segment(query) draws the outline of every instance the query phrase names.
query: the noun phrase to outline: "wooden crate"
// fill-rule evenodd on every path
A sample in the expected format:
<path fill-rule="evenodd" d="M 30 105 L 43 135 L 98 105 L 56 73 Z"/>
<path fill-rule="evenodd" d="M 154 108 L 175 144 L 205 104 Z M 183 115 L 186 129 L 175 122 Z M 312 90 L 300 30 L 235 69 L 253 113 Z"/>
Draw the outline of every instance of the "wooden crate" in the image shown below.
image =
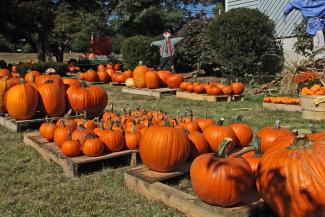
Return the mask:
<path fill-rule="evenodd" d="M 302 111 L 302 118 L 305 119 L 312 120 L 316 120 L 320 121 L 321 120 L 325 120 L 325 97 L 323 96 L 300 96 L 300 100 Z"/>
<path fill-rule="evenodd" d="M 39 127 L 41 123 L 47 122 L 45 121 L 47 120 L 49 121 L 54 120 L 52 121 L 58 120 L 63 117 L 48 117 L 47 119 L 44 117 L 38 117 L 33 119 L 25 120 L 16 120 L 12 118 L 6 113 L 7 114 L 3 114 L 3 116 L 0 116 L 0 126 L 1 126 L 11 131 L 16 132 L 20 132 L 29 129 L 34 129 Z M 82 115 L 73 115 L 75 116 L 70 116 L 73 118 L 85 117 Z"/>
<path fill-rule="evenodd" d="M 155 89 L 141 88 L 125 87 L 123 88 L 122 89 L 122 93 L 134 94 L 146 96 L 151 96 L 156 98 L 159 99 L 163 96 L 169 95 L 173 95 L 175 94 L 177 90 L 176 89 L 164 88 Z"/>
<path fill-rule="evenodd" d="M 109 153 L 105 153 L 101 156 L 97 157 L 90 157 L 82 155 L 77 157 L 67 157 L 63 155 L 59 147 L 52 142 L 50 142 L 40 136 L 39 132 L 35 132 L 31 133 L 25 133 L 23 139 L 24 143 L 30 146 L 40 153 L 40 155 L 48 162 L 52 161 L 56 163 L 62 167 L 64 174 L 70 177 L 74 177 L 80 175 L 80 169 L 90 164 L 97 163 L 101 163 L 108 160 L 112 160 L 113 158 L 122 157 L 128 157 L 130 160 L 130 166 L 132 167 L 136 166 L 137 156 L 138 150 L 124 150 L 119 152 Z"/>
<path fill-rule="evenodd" d="M 133 191 L 141 194 L 151 200 L 159 201 L 164 203 L 168 206 L 172 207 L 186 214 L 186 216 L 205 217 L 214 217 L 218 216 L 229 217 L 238 217 L 251 216 L 252 212 L 262 206 L 263 206 L 263 202 L 260 198 L 257 192 L 253 192 L 245 201 L 236 207 L 224 208 L 216 206 L 212 206 L 205 203 L 196 196 L 178 190 L 161 182 L 162 181 L 188 173 L 191 164 L 187 164 L 175 172 L 167 173 L 160 173 L 149 170 L 146 166 L 141 166 L 127 170 L 124 174 L 124 182 L 126 187 Z"/>
<path fill-rule="evenodd" d="M 202 94 L 192 93 L 184 91 L 178 90 L 176 93 L 176 97 L 181 98 L 193 100 L 200 101 L 214 102 L 223 101 L 231 102 L 232 101 L 243 101 L 244 99 L 244 95 L 238 95 L 228 96 L 224 95 L 214 96 L 206 94 Z"/>
<path fill-rule="evenodd" d="M 279 111 L 296 112 L 301 112 L 302 110 L 300 105 L 293 105 L 281 104 L 267 103 L 263 103 L 263 109 L 266 109 L 275 111 Z"/>

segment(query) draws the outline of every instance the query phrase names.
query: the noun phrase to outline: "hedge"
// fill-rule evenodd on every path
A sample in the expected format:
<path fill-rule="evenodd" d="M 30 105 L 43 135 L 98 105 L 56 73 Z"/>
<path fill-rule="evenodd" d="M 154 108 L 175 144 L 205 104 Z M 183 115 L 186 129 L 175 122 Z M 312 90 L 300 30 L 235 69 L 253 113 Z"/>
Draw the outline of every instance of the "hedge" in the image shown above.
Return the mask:
<path fill-rule="evenodd" d="M 68 68 L 66 64 L 62 63 L 52 62 L 48 62 L 46 63 L 42 63 L 28 64 L 24 64 L 18 65 L 16 70 L 20 75 L 24 75 L 30 70 L 35 70 L 40 72 L 43 73 L 49 68 L 54 68 L 59 75 L 65 75 L 67 71 L 68 73 Z"/>

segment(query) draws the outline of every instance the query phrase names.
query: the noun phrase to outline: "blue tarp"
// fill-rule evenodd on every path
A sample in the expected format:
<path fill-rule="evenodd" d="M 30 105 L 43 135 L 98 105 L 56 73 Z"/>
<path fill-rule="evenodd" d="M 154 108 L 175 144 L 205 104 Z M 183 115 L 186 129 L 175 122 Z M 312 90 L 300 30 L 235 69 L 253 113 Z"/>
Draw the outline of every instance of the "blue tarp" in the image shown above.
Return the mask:
<path fill-rule="evenodd" d="M 286 6 L 284 10 L 284 12 L 285 18 L 292 11 L 295 9 L 300 10 L 303 16 L 308 19 L 307 30 L 307 32 L 311 35 L 316 35 L 317 30 L 323 30 L 325 25 L 325 0 L 291 0 Z"/>

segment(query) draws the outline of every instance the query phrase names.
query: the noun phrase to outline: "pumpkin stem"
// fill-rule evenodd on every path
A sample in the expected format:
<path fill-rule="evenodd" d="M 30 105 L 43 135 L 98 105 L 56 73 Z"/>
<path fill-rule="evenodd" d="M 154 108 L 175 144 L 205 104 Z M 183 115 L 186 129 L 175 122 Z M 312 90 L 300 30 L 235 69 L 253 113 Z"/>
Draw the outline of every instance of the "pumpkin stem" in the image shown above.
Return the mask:
<path fill-rule="evenodd" d="M 177 120 L 177 118 L 173 118 L 173 119 L 175 122 L 175 126 L 179 126 L 179 124 Z"/>
<path fill-rule="evenodd" d="M 36 79 L 36 76 L 34 75 L 32 75 L 32 83 L 35 83 Z"/>
<path fill-rule="evenodd" d="M 70 118 L 71 112 L 72 114 L 72 109 L 69 109 L 67 113 L 64 117 L 64 119 L 65 119 L 69 120 Z"/>
<path fill-rule="evenodd" d="M 225 119 L 224 118 L 220 118 L 217 124 L 217 125 L 222 126 L 223 126 Z"/>
<path fill-rule="evenodd" d="M 46 123 L 48 123 L 48 116 L 46 114 L 45 119 Z"/>
<path fill-rule="evenodd" d="M 136 132 L 136 123 L 134 119 L 132 119 L 132 133 L 135 134 Z"/>
<path fill-rule="evenodd" d="M 255 157 L 260 157 L 262 155 L 261 150 L 260 138 L 258 137 L 257 136 L 253 142 L 252 146 L 254 147 L 254 153 Z"/>
<path fill-rule="evenodd" d="M 148 119 L 148 128 L 152 126 L 152 118 L 151 115 Z"/>
<path fill-rule="evenodd" d="M 104 127 L 103 120 L 101 118 L 101 122 L 100 122 L 101 124 L 100 128 L 103 129 Z"/>
<path fill-rule="evenodd" d="M 280 129 L 280 120 L 276 120 L 274 127 L 274 129 Z"/>
<path fill-rule="evenodd" d="M 60 120 L 61 126 L 63 129 L 65 127 L 64 120 Z"/>
<path fill-rule="evenodd" d="M 125 116 L 127 115 L 126 109 L 124 108 L 122 109 Z"/>
<path fill-rule="evenodd" d="M 243 118 L 243 114 L 242 116 L 241 114 L 237 116 L 236 121 L 237 123 L 241 123 Z"/>
<path fill-rule="evenodd" d="M 228 157 L 228 155 L 227 148 L 229 144 L 233 141 L 232 139 L 227 137 L 228 138 L 225 138 L 219 147 L 218 150 L 217 156 L 220 157 L 224 158 Z"/>
<path fill-rule="evenodd" d="M 110 123 L 109 130 L 113 131 L 112 130 L 112 128 L 115 122 L 113 119 Z"/>
<path fill-rule="evenodd" d="M 171 125 L 169 121 L 167 116 L 164 116 L 163 120 L 164 122 L 164 126 L 171 127 Z"/>
<path fill-rule="evenodd" d="M 128 108 L 128 113 L 130 117 L 131 115 L 131 110 L 132 109 Z"/>
<path fill-rule="evenodd" d="M 311 131 L 312 134 L 314 134 L 318 132 L 317 128 L 313 125 L 311 124 L 310 123 L 309 127 Z"/>
<path fill-rule="evenodd" d="M 85 109 L 83 113 L 83 118 L 86 119 L 87 119 L 87 113 Z"/>
<path fill-rule="evenodd" d="M 110 105 L 110 111 L 113 112 L 114 112 L 114 106 L 112 102 Z"/>

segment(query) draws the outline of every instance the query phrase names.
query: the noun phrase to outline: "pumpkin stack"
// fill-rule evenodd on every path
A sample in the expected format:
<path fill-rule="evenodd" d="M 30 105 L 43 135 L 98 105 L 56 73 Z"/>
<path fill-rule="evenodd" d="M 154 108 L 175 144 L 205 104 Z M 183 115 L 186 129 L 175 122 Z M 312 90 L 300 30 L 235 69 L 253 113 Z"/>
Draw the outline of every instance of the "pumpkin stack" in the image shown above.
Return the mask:
<path fill-rule="evenodd" d="M 217 96 L 218 95 L 239 95 L 243 93 L 245 89 L 245 85 L 241 82 L 236 81 L 236 82 L 229 84 L 231 85 L 226 85 L 222 83 L 212 82 L 201 83 L 199 82 L 182 82 L 179 87 L 184 91 L 191 92 L 199 94 L 204 94 L 204 93 Z"/>
<path fill-rule="evenodd" d="M 263 102 L 267 103 L 282 104 L 294 105 L 298 105 L 300 104 L 300 100 L 299 98 L 283 97 L 264 97 L 263 100 Z"/>

